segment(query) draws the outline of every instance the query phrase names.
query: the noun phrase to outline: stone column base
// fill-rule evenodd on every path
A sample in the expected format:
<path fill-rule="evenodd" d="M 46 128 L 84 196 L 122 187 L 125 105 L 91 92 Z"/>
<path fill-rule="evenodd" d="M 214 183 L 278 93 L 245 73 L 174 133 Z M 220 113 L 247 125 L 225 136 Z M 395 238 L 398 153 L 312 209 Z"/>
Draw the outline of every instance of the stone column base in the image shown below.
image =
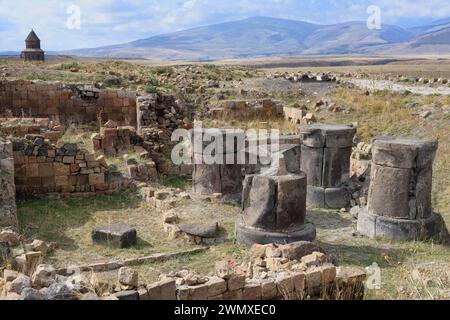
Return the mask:
<path fill-rule="evenodd" d="M 368 212 L 366 208 L 362 208 L 358 214 L 357 231 L 363 235 L 373 239 L 378 238 L 389 240 L 407 241 L 408 240 L 419 240 L 431 238 L 439 232 L 438 220 L 436 215 L 432 214 L 429 218 L 418 220 L 398 219 L 375 215 Z"/>
<path fill-rule="evenodd" d="M 320 208 L 339 209 L 347 207 L 350 201 L 350 196 L 348 192 L 345 188 L 327 188 L 312 186 L 307 185 L 307 206 L 311 207 Z"/>
<path fill-rule="evenodd" d="M 249 227 L 244 224 L 242 217 L 239 217 L 236 222 L 236 238 L 239 243 L 245 245 L 248 249 L 252 247 L 253 244 L 283 244 L 301 241 L 306 241 L 313 242 L 316 237 L 316 226 L 312 223 L 306 223 L 297 230 L 286 232 L 276 232 L 266 231 Z"/>

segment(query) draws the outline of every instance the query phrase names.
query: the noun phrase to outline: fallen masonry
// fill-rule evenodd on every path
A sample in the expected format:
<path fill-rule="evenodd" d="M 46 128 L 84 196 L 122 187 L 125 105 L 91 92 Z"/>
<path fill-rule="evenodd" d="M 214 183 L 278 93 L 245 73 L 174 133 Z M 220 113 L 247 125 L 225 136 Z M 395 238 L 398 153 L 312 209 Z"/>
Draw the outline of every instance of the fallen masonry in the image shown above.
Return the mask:
<path fill-rule="evenodd" d="M 353 268 L 337 267 L 330 262 L 330 258 L 315 245 L 308 242 L 297 242 L 279 246 L 273 244 L 265 245 L 254 245 L 248 253 L 248 261 L 238 266 L 230 261 L 223 260 L 216 263 L 214 275 L 205 276 L 189 270 L 174 271 L 167 274 L 161 274 L 159 280 L 153 283 L 147 284 L 141 282 L 138 272 L 130 267 L 121 267 L 117 274 L 117 281 L 107 284 L 100 281 L 101 273 L 89 271 L 81 274 L 80 287 L 76 289 L 67 285 L 68 277 L 60 275 L 51 265 L 37 264 L 28 276 L 23 273 L 7 269 L 3 270 L 3 276 L 0 280 L 0 299 L 15 300 L 72 300 L 76 299 L 87 300 L 268 300 L 279 299 L 292 300 L 315 299 L 340 300 L 363 299 L 364 293 L 365 271 Z"/>
<path fill-rule="evenodd" d="M 103 227 L 101 227 L 93 230 L 91 236 L 94 243 L 108 246 L 122 248 L 126 248 L 135 245 L 137 241 L 137 234 L 136 229 L 131 227 L 124 224 L 116 224 Z"/>

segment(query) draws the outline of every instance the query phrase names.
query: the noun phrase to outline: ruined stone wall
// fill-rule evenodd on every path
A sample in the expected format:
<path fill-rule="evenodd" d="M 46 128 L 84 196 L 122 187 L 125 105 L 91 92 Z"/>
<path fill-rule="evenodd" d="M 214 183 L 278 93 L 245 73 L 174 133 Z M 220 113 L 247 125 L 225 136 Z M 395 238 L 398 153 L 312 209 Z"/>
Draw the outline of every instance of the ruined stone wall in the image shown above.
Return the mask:
<path fill-rule="evenodd" d="M 184 124 L 189 123 L 189 120 L 185 118 L 187 114 L 186 106 L 184 106 L 175 96 L 167 95 L 163 95 L 158 93 L 150 95 L 138 97 L 137 100 L 138 126 L 138 131 L 140 132 L 142 128 L 157 127 L 164 129 L 174 130 L 184 126 Z"/>
<path fill-rule="evenodd" d="M 142 139 L 138 136 L 134 127 L 127 126 L 121 127 L 113 126 L 108 127 L 102 127 L 100 134 L 94 134 L 91 138 L 93 143 L 94 151 L 99 152 L 106 155 L 116 155 L 122 152 L 130 152 L 135 151 L 135 147 L 139 144 L 142 144 Z"/>
<path fill-rule="evenodd" d="M 16 81 L 0 81 L 0 117 L 11 117 L 48 118 L 64 124 L 87 124 L 93 122 L 97 123 L 101 120 L 102 124 L 112 119 L 121 125 L 136 125 L 136 93 L 132 91 L 122 90 L 101 90 L 91 86 L 66 85 L 59 83 L 46 83 L 18 80 Z"/>
<path fill-rule="evenodd" d="M 15 196 L 14 173 L 14 161 L 12 157 L 13 156 L 12 143 L 0 138 L 0 227 L 11 226 L 17 225 Z"/>
<path fill-rule="evenodd" d="M 15 181 L 18 194 L 24 195 L 37 194 L 45 194 L 60 193 L 69 195 L 75 193 L 87 195 L 97 193 L 111 192 L 120 188 L 122 183 L 120 179 L 114 177 L 108 173 L 106 162 L 102 156 L 97 158 L 92 154 L 78 148 L 76 144 L 68 143 L 49 144 L 42 136 L 36 135 L 30 135 L 25 139 L 16 139 L 13 141 L 15 176 Z"/>
<path fill-rule="evenodd" d="M 6 136 L 10 135 L 16 137 L 24 137 L 29 134 L 38 134 L 43 135 L 45 139 L 49 139 L 51 142 L 55 143 L 64 135 L 65 131 L 65 127 L 46 118 L 0 118 L 0 134 Z"/>

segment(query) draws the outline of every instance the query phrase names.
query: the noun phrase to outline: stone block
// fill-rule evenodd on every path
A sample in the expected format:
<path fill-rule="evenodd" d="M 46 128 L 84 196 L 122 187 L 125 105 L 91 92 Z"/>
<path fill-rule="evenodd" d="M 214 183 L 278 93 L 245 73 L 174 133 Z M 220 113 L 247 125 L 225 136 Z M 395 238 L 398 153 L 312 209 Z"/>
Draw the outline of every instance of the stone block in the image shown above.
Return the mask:
<path fill-rule="evenodd" d="M 242 300 L 261 300 L 262 296 L 262 292 L 261 285 L 260 283 L 246 283 L 242 293 Z"/>
<path fill-rule="evenodd" d="M 54 174 L 53 163 L 41 163 L 37 166 L 39 166 L 39 176 L 42 177 L 50 177 L 54 176 Z"/>
<path fill-rule="evenodd" d="M 176 284 L 174 279 L 168 278 L 164 278 L 166 279 L 163 279 L 158 282 L 148 285 L 147 287 L 149 298 L 149 300 L 176 300 Z"/>
<path fill-rule="evenodd" d="M 137 234 L 136 229 L 126 225 L 122 224 L 117 224 L 111 225 L 92 230 L 92 239 L 94 243 L 116 247 L 125 248 L 135 245 L 137 240 Z"/>
<path fill-rule="evenodd" d="M 55 185 L 58 186 L 64 187 L 69 185 L 69 181 L 68 176 L 55 176 Z"/>
<path fill-rule="evenodd" d="M 92 185 L 101 185 L 105 183 L 105 178 L 103 173 L 98 173 L 100 174 L 89 174 L 89 184 Z"/>

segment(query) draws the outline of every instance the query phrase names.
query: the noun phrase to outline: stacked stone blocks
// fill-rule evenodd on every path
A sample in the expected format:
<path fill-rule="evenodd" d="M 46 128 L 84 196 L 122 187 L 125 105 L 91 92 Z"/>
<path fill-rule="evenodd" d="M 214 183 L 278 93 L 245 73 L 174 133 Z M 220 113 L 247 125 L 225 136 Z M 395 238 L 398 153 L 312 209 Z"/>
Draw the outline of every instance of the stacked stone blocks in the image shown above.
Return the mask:
<path fill-rule="evenodd" d="M 371 167 L 371 180 L 368 198 L 368 205 L 359 212 L 358 219 L 358 231 L 372 238 L 378 237 L 393 240 L 416 240 L 430 237 L 438 232 L 437 217 L 433 214 L 431 201 L 432 179 L 432 167 L 439 143 L 434 140 L 422 140 L 411 138 L 389 137 L 379 137 L 373 139 L 373 155 Z"/>
<path fill-rule="evenodd" d="M 350 159 L 352 151 L 353 138 L 357 130 L 350 126 L 338 125 L 314 124 L 306 126 L 300 126 L 300 134 L 302 138 L 301 155 L 301 169 L 307 174 L 308 180 L 308 185 L 307 204 L 311 206 L 325 208 L 343 208 L 348 205 L 350 198 L 345 186 L 350 178 Z"/>
<path fill-rule="evenodd" d="M 13 81 L 0 81 L 0 116 L 5 117 L 15 117 L 48 118 L 59 122 L 65 124 L 75 123 L 80 124 L 86 124 L 101 121 L 105 123 L 109 120 L 115 121 L 122 125 L 136 125 L 136 95 L 134 91 L 118 90 L 100 90 L 93 87 L 70 85 L 65 85 L 58 83 L 44 83 L 21 80 Z"/>

